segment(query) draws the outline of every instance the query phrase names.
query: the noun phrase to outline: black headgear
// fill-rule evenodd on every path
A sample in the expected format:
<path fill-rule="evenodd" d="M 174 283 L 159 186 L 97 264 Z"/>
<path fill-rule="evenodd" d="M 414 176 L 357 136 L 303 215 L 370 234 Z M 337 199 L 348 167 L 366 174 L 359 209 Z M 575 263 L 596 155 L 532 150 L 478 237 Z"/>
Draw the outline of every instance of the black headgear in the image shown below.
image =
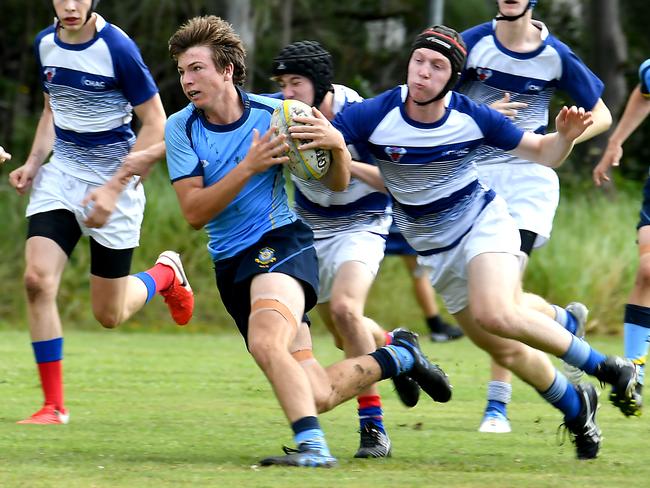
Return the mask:
<path fill-rule="evenodd" d="M 332 84 L 333 80 L 333 65 L 330 53 L 326 50 L 316 41 L 298 41 L 284 47 L 274 59 L 271 72 L 273 76 L 280 76 L 286 74 L 295 74 L 303 76 L 311 80 L 314 86 L 314 97 L 313 106 L 318 107 L 322 102 L 327 92 L 333 90 Z"/>
<path fill-rule="evenodd" d="M 506 20 L 504 21 L 514 21 L 524 16 L 529 9 L 533 9 L 537 4 L 538 0 L 529 0 L 527 7 L 523 10 L 521 14 L 513 16 L 504 16 L 499 10 L 499 15 L 497 15 L 495 19 L 498 21 Z M 497 9 L 498 7 L 498 1 L 497 3 Z"/>
<path fill-rule="evenodd" d="M 443 25 L 434 25 L 418 35 L 412 45 L 412 50 L 411 55 L 414 50 L 421 48 L 428 48 L 443 54 L 451 63 L 452 74 L 448 82 L 438 95 L 430 100 L 425 102 L 414 102 L 419 105 L 426 105 L 432 102 L 443 98 L 454 86 L 459 78 L 465 63 L 467 51 L 465 43 L 459 33 L 452 29 Z"/>

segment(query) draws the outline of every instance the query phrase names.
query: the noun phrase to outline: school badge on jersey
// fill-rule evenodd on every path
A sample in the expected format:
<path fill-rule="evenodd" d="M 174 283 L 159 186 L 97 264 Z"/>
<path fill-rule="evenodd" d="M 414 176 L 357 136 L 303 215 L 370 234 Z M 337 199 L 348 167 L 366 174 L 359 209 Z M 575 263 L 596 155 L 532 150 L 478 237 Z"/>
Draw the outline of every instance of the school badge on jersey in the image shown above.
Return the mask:
<path fill-rule="evenodd" d="M 48 67 L 44 69 L 44 74 L 46 79 L 48 83 L 51 83 L 56 73 L 56 68 L 54 67 Z"/>
<path fill-rule="evenodd" d="M 275 256 L 275 250 L 269 247 L 265 247 L 260 250 L 258 256 L 254 261 L 262 268 L 268 268 L 270 264 L 271 264 L 277 260 Z"/>
<path fill-rule="evenodd" d="M 389 157 L 391 161 L 396 163 L 399 162 L 406 153 L 406 149 L 402 147 L 390 146 L 385 147 L 385 152 Z"/>
<path fill-rule="evenodd" d="M 492 75 L 492 70 L 487 68 L 477 68 L 476 73 L 477 73 L 477 77 L 479 81 L 485 81 L 491 77 Z"/>

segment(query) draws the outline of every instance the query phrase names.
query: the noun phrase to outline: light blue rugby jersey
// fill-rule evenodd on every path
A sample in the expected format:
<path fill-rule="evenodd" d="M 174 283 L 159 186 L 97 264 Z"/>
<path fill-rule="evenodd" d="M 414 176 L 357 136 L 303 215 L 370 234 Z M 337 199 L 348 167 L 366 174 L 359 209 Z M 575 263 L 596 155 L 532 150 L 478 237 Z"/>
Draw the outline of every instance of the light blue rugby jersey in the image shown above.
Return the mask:
<path fill-rule="evenodd" d="M 646 59 L 641 65 L 639 69 L 639 74 L 641 91 L 645 98 L 650 98 L 650 59 Z"/>
<path fill-rule="evenodd" d="M 464 95 L 451 92 L 445 97 L 446 112 L 441 120 L 430 124 L 414 121 L 406 113 L 404 104 L 407 94 L 407 85 L 401 85 L 372 99 L 352 105 L 337 115 L 333 123 L 343 134 L 347 143 L 362 143 L 367 141 L 393 200 L 394 219 L 405 238 L 421 255 L 428 255 L 452 249 L 468 233 L 477 217 L 494 196 L 494 192 L 479 184 L 471 153 L 483 143 L 509 150 L 517 147 L 524 133 L 502 115 L 486 106 L 476 104 Z"/>
<path fill-rule="evenodd" d="M 537 50 L 527 53 L 519 53 L 508 50 L 497 39 L 494 31 L 497 21 L 492 21 L 474 27 L 462 33 L 468 49 L 467 62 L 456 90 L 481 103 L 490 104 L 503 98 L 505 92 L 511 93 L 511 101 L 528 103 L 528 107 L 519 110 L 514 122 L 517 127 L 529 132 L 545 133 L 548 123 L 550 101 L 556 89 L 566 92 L 573 100 L 575 104 L 589 110 L 593 108 L 602 94 L 604 85 L 567 46 L 549 33 L 545 25 L 538 21 L 532 21 L 541 31 L 542 44 Z M 519 163 L 528 163 L 496 148 L 482 147 L 476 151 L 476 164 Z"/>
<path fill-rule="evenodd" d="M 96 25 L 97 33 L 93 39 L 83 44 L 66 44 L 56 34 L 56 24 L 42 31 L 37 35 L 34 45 L 41 80 L 44 91 L 49 94 L 54 119 L 55 137 L 51 162 L 64 172 L 88 182 L 101 184 L 108 180 L 119 167 L 135 141 L 135 136 L 130 127 L 132 108 L 152 98 L 159 91 L 134 42 L 119 28 L 107 22 L 97 14 Z"/>
<path fill-rule="evenodd" d="M 226 125 L 211 125 L 191 103 L 168 119 L 165 131 L 168 171 L 172 182 L 198 176 L 202 177 L 204 186 L 213 185 L 227 175 L 247 154 L 253 139 L 253 128 L 257 129 L 262 136 L 269 129 L 272 111 L 281 102 L 270 98 L 238 91 L 245 108 L 242 117 L 234 123 Z M 294 222 L 297 218 L 288 205 L 281 165 L 276 165 L 261 173 L 254 175 L 223 211 L 210 220 L 205 227 L 209 238 L 208 249 L 214 261 L 231 257 L 254 244 L 269 230 Z"/>
<path fill-rule="evenodd" d="M 299 217 L 309 225 L 317 239 L 330 237 L 341 232 L 354 231 L 368 231 L 387 235 L 390 224 L 390 214 L 388 209 L 389 199 L 386 194 L 378 191 L 358 178 L 352 178 L 347 188 L 342 191 L 333 191 L 317 180 L 303 180 L 291 174 L 291 179 L 295 186 L 295 208 Z M 333 111 L 335 115 L 347 108 L 351 104 L 364 100 L 355 90 L 342 85 L 334 84 Z M 373 162 L 366 145 L 348 145 L 353 159 L 369 163 Z M 282 92 L 270 96 L 282 99 Z"/>

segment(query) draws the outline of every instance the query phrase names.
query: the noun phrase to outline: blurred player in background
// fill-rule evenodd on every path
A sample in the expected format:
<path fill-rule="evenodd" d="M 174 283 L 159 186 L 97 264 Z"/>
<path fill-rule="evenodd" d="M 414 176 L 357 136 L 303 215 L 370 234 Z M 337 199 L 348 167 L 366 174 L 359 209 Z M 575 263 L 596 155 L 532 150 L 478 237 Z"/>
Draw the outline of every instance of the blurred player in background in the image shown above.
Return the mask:
<path fill-rule="evenodd" d="M 642 389 L 644 381 L 644 372 L 650 339 L 650 176 L 646 181 L 643 192 L 643 201 L 637 231 L 637 240 L 639 255 L 639 263 L 635 283 L 625 308 L 624 321 L 624 339 L 625 357 L 631 359 L 639 366 L 640 372 L 639 381 L 633 396 L 630 400 L 613 388 L 610 394 L 610 401 L 617 405 L 628 415 L 640 415 L 642 407 Z M 598 187 L 605 181 L 609 181 L 608 170 L 613 166 L 619 166 L 623 153 L 622 145 L 650 113 L 650 59 L 646 59 L 639 68 L 640 82 L 630 94 L 625 110 L 614 131 L 609 138 L 607 148 L 600 161 L 593 171 L 593 180 Z"/>
<path fill-rule="evenodd" d="M 138 245 L 145 200 L 144 191 L 137 177 L 146 177 L 152 165 L 164 154 L 164 131 L 165 115 L 156 86 L 135 44 L 126 34 L 94 12 L 98 0 L 53 0 L 56 22 L 36 36 L 35 48 L 44 94 L 44 105 L 29 156 L 24 164 L 10 173 L 10 182 L 21 195 L 32 189 L 27 209 L 28 233 L 25 252 L 26 266 L 24 277 L 31 339 L 44 395 L 44 406 L 21 424 L 59 424 L 69 422 L 69 413 L 64 404 L 62 371 L 63 333 L 56 300 L 63 271 L 81 235 L 89 235 L 91 256 L 90 275 L 91 300 L 94 316 L 104 327 L 112 328 L 125 321 L 159 291 L 164 296 L 175 321 L 183 325 L 192 316 L 193 296 L 178 255 L 170 250 L 162 253 L 154 267 L 147 272 L 129 275 L 133 250 Z M 143 124 L 136 138 L 130 126 L 133 111 Z"/>
<path fill-rule="evenodd" d="M 368 354 L 345 360 L 324 369 L 313 356 L 310 332 L 304 314 L 316 304 L 318 289 L 318 263 L 311 229 L 299 219 L 289 207 L 282 170 L 288 159 L 285 133 L 272 138 L 275 128 L 270 127 L 272 111 L 282 103 L 276 99 L 248 93 L 242 89 L 246 74 L 244 46 L 229 24 L 216 16 L 194 17 L 180 27 L 169 40 L 169 48 L 180 75 L 181 87 L 191 103 L 168 119 L 165 134 L 168 168 L 184 217 L 196 230 L 205 227 L 209 240 L 208 249 L 214 264 L 217 284 L 224 306 L 236 323 L 250 353 L 266 376 L 293 430 L 296 449 L 285 448 L 285 455 L 262 459 L 261 465 L 329 467 L 337 463 L 330 451 L 316 415 L 364 391 L 378 380 L 408 373 L 432 398 L 447 401 L 452 394 L 445 374 L 422 355 L 415 335 L 403 330 L 396 331 L 392 344 Z M 315 107 L 312 117 L 295 118 L 306 125 L 290 127 L 291 138 L 312 140 L 299 146 L 303 150 L 318 147 L 332 150 L 331 167 L 321 180 L 330 190 L 341 191 L 349 185 L 351 156 L 341 135 Z"/>
<path fill-rule="evenodd" d="M 593 123 L 575 142 L 581 142 L 607 130 L 611 124 L 611 115 L 601 98 L 603 84 L 566 45 L 550 34 L 544 24 L 531 18 L 537 0 L 497 0 L 498 14 L 494 20 L 474 27 L 462 33 L 468 48 L 467 62 L 457 89 L 479 103 L 485 103 L 509 117 L 517 127 L 529 132 L 544 133 L 548 124 L 550 102 L 556 89 L 568 93 L 577 105 L 591 111 Z M 480 180 L 504 199 L 519 229 L 523 256 L 522 275 L 533 250 L 545 244 L 550 237 L 554 217 L 559 201 L 559 181 L 554 169 L 523 159 L 495 147 L 483 146 L 476 153 L 475 161 L 478 166 Z M 492 361 L 492 377 L 488 386 L 487 403 L 479 431 L 493 433 L 510 433 L 511 427 L 507 415 L 507 404 L 512 397 L 511 372 Z M 583 337 L 588 311 L 584 304 L 573 302 L 565 308 L 554 305 L 545 312 L 571 331 Z M 569 380 L 578 382 L 582 373 L 578 370 L 567 368 Z"/>

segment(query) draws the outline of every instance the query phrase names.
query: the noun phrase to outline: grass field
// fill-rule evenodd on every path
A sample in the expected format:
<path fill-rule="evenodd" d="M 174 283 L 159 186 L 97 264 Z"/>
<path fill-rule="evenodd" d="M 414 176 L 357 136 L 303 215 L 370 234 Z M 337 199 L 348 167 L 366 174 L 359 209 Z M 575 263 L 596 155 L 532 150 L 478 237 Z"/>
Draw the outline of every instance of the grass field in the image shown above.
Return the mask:
<path fill-rule="evenodd" d="M 349 402 L 320 417 L 331 447 L 341 464 L 333 470 L 259 468 L 254 464 L 263 456 L 281 453 L 281 444 L 291 445 L 291 432 L 266 382 L 235 333 L 203 334 L 185 332 L 151 334 L 138 332 L 72 331 L 66 336 L 65 369 L 67 405 L 72 415 L 68 426 L 18 426 L 14 422 L 32 413 L 42 399 L 26 331 L 0 330 L 0 487 L 165 487 L 170 486 L 294 487 L 400 487 L 441 486 L 450 487 L 585 486 L 592 487 L 645 486 L 650 478 L 646 448 L 650 433 L 649 418 L 626 419 L 604 400 L 598 419 L 605 436 L 599 460 L 578 463 L 569 439 L 560 447 L 555 436 L 561 415 L 546 405 L 532 389 L 516 381 L 510 415 L 515 432 L 508 435 L 480 435 L 475 431 L 481 415 L 488 372 L 486 356 L 465 339 L 452 344 L 423 344 L 427 353 L 444 367 L 455 385 L 453 400 L 447 404 L 434 404 L 425 398 L 411 411 L 400 405 L 388 381 L 382 384 L 387 426 L 395 448 L 392 459 L 358 460 L 351 458 L 358 444 L 355 402 Z M 326 365 L 341 357 L 327 336 L 316 337 L 316 353 Z M 613 353 L 621 350 L 620 339 L 603 338 L 593 341 L 602 350 Z"/>

